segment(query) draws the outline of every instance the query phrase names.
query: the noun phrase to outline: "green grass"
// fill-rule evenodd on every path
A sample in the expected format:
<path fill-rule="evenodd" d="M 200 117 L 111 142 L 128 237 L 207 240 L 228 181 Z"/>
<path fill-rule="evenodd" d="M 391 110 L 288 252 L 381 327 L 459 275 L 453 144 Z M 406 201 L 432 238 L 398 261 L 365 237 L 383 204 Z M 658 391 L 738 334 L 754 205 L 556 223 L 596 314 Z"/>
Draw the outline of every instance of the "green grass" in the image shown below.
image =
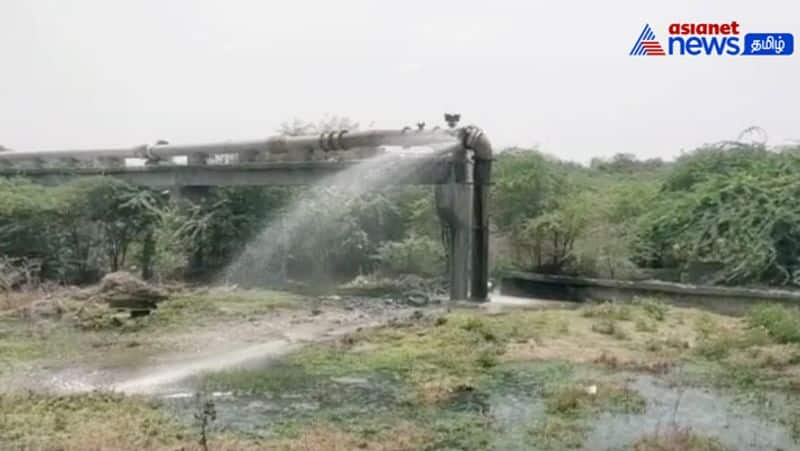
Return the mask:
<path fill-rule="evenodd" d="M 694 432 L 690 429 L 686 429 L 672 428 L 660 433 L 647 434 L 640 438 L 633 446 L 633 451 L 725 451 L 728 449 L 716 438 L 707 436 Z"/>
<path fill-rule="evenodd" d="M 572 377 L 563 374 L 561 378 L 552 380 L 543 393 L 544 397 L 546 416 L 537 420 L 530 428 L 528 432 L 535 440 L 537 444 L 547 449 L 580 448 L 591 426 L 591 418 L 602 412 L 621 414 L 640 414 L 646 411 L 646 400 L 641 394 L 629 388 L 607 383 L 579 383 Z"/>
<path fill-rule="evenodd" d="M 753 328 L 761 328 L 767 332 L 773 339 L 780 343 L 800 343 L 800 309 L 795 307 L 791 308 L 778 304 L 762 304 L 753 308 L 748 312 L 747 319 L 748 324 Z"/>
<path fill-rule="evenodd" d="M 157 327 L 190 325 L 199 319 L 246 318 L 255 315 L 267 314 L 278 309 L 291 309 L 303 307 L 303 297 L 291 293 L 268 290 L 237 290 L 211 289 L 206 291 L 182 294 L 173 297 L 159 304 L 158 309 L 153 312 L 150 319 L 152 326 Z"/>
<path fill-rule="evenodd" d="M 278 393 L 306 388 L 318 383 L 318 378 L 308 374 L 301 365 L 276 364 L 266 369 L 235 369 L 213 372 L 202 375 L 201 380 L 201 390 L 206 392 L 219 391 L 232 391 L 238 394 L 251 394 Z"/>
<path fill-rule="evenodd" d="M 90 394 L 59 396 L 29 393 L 23 394 L 0 394 L 0 443 L 16 448 L 27 449 L 71 449 L 87 448 L 110 449 L 115 446 L 126 449 L 144 449 L 174 443 L 182 438 L 182 430 L 157 409 L 156 405 L 142 399 L 130 398 L 115 394 L 95 392 Z"/>
<path fill-rule="evenodd" d="M 598 304 L 594 304 L 583 308 L 581 314 L 585 317 L 602 319 L 608 321 L 628 321 L 633 319 L 634 313 L 634 309 L 630 304 L 611 302 L 605 302 Z"/>
<path fill-rule="evenodd" d="M 556 416 L 544 418 L 536 422 L 531 428 L 529 432 L 537 445 L 544 449 L 576 449 L 582 446 L 587 434 L 588 429 L 585 424 Z"/>

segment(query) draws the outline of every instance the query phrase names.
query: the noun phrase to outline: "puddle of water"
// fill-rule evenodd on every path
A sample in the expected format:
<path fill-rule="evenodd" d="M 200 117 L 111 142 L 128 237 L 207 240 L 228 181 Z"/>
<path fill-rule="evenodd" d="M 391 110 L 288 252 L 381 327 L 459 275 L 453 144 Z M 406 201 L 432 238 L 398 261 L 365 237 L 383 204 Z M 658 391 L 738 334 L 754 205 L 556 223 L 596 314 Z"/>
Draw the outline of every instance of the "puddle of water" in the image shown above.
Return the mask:
<path fill-rule="evenodd" d="M 763 411 L 759 412 L 757 406 L 739 401 L 733 396 L 714 389 L 687 387 L 676 387 L 654 376 L 639 374 L 615 374 L 616 378 L 643 396 L 647 402 L 646 411 L 641 414 L 602 413 L 591 419 L 589 432 L 584 443 L 584 449 L 595 450 L 627 450 L 643 435 L 677 428 L 688 428 L 697 433 L 717 438 L 731 449 L 742 450 L 800 450 L 787 428 L 777 422 L 766 419 Z M 493 445 L 495 450 L 538 450 L 529 433 L 531 426 L 546 415 L 544 402 L 541 396 L 543 386 L 533 378 L 525 381 L 523 377 L 513 377 L 494 385 L 490 399 L 490 414 L 502 431 L 496 435 Z M 772 399 L 773 406 L 785 407 L 787 394 L 769 393 L 764 396 Z"/>
<path fill-rule="evenodd" d="M 786 428 L 765 418 L 757 411 L 757 407 L 737 401 L 734 397 L 715 390 L 689 387 L 675 388 L 651 376 L 636 375 L 629 386 L 647 398 L 647 412 L 642 415 L 601 415 L 587 440 L 587 444 L 600 446 L 604 449 L 619 450 L 625 449 L 646 431 L 651 432 L 667 430 L 671 427 L 688 428 L 708 436 L 717 438 L 732 449 L 743 450 L 782 450 L 799 449 Z"/>
<path fill-rule="evenodd" d="M 688 428 L 700 434 L 717 438 L 734 450 L 787 450 L 800 449 L 788 430 L 777 421 L 778 414 L 799 402 L 782 393 L 766 394 L 776 412 L 771 418 L 750 402 L 742 402 L 730 394 L 716 390 L 692 387 L 676 387 L 664 379 L 650 375 L 625 373 L 607 374 L 590 367 L 576 367 L 548 362 L 501 367 L 477 389 L 460 394 L 453 402 L 434 412 L 432 417 L 444 421 L 464 414 L 489 419 L 492 425 L 490 448 L 496 450 L 539 450 L 530 429 L 546 416 L 543 394 L 550 384 L 560 384 L 570 380 L 612 379 L 636 391 L 647 400 L 646 412 L 639 414 L 622 414 L 602 413 L 588 419 L 588 430 L 583 450 L 626 450 L 644 435 L 677 427 Z M 376 421 L 426 418 L 431 413 L 416 412 L 414 405 L 407 402 L 411 391 L 399 377 L 388 374 L 355 375 L 346 377 L 322 378 L 302 373 L 300 369 L 274 367 L 263 368 L 267 375 L 272 370 L 276 378 L 289 377 L 292 382 L 288 385 L 282 382 L 254 393 L 242 394 L 225 390 L 207 395 L 215 404 L 218 416 L 213 428 L 264 437 L 273 436 L 283 428 L 323 420 L 349 427 L 368 428 Z M 188 424 L 192 424 L 199 405 L 192 392 L 167 394 L 163 399 L 167 407 Z"/>
<path fill-rule="evenodd" d="M 313 420 L 324 420 L 334 422 L 355 422 L 384 415 L 389 416 L 402 403 L 407 391 L 394 377 L 375 374 L 368 377 L 349 378 L 345 377 L 319 380 L 308 379 L 298 373 L 299 386 L 284 390 L 266 390 L 259 393 L 239 394 L 232 392 L 215 392 L 199 401 L 193 392 L 170 393 L 161 398 L 168 409 L 174 412 L 178 418 L 186 424 L 194 424 L 194 414 L 200 410 L 200 405 L 207 400 L 213 400 L 217 414 L 213 430 L 230 430 L 252 436 L 270 436 L 283 427 L 307 423 Z"/>

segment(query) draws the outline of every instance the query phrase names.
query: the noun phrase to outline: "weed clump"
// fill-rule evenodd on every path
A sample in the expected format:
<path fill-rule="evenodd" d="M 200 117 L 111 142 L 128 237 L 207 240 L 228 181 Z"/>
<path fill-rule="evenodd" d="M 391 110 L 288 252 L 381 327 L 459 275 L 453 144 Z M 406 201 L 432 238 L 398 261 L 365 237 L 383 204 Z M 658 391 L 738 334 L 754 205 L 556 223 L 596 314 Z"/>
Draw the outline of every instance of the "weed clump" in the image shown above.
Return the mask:
<path fill-rule="evenodd" d="M 662 433 L 649 434 L 639 439 L 633 446 L 634 451 L 726 451 L 727 449 L 718 439 L 697 434 L 688 428 L 674 428 Z"/>
<path fill-rule="evenodd" d="M 664 321 L 668 308 L 666 304 L 660 300 L 648 298 L 638 298 L 632 303 L 636 306 L 640 307 L 649 318 L 656 321 Z"/>
<path fill-rule="evenodd" d="M 623 413 L 643 413 L 646 408 L 646 400 L 642 395 L 631 389 L 607 383 L 597 384 L 572 384 L 559 387 L 545 394 L 545 406 L 548 416 L 530 429 L 530 434 L 537 439 L 537 443 L 549 449 L 577 448 L 581 446 L 585 438 L 588 428 L 586 421 L 589 415 L 602 412 Z"/>
<path fill-rule="evenodd" d="M 548 395 L 546 399 L 546 406 L 548 413 L 568 417 L 578 417 L 590 413 L 602 412 L 627 413 L 643 413 L 646 407 L 646 400 L 637 392 L 629 388 L 606 383 L 594 385 L 571 385 L 557 389 Z"/>
<path fill-rule="evenodd" d="M 577 422 L 558 417 L 549 417 L 533 425 L 530 431 L 530 435 L 534 437 L 538 445 L 546 449 L 573 449 L 581 447 L 585 439 L 587 432 L 585 425 Z"/>
<path fill-rule="evenodd" d="M 753 307 L 748 313 L 747 318 L 748 325 L 753 328 L 761 328 L 767 332 L 769 336 L 779 343 L 800 343 L 800 309 L 796 308 L 790 308 L 777 304 L 764 304 Z"/>
<path fill-rule="evenodd" d="M 601 320 L 592 324 L 591 329 L 594 332 L 606 335 L 610 335 L 619 340 L 624 340 L 628 338 L 628 334 L 626 332 L 619 324 L 612 320 L 608 319 L 601 319 Z"/>
<path fill-rule="evenodd" d="M 596 304 L 586 307 L 581 311 L 582 316 L 589 318 L 598 318 L 607 320 L 624 321 L 630 321 L 633 317 L 633 312 L 630 305 L 610 302 L 603 302 L 605 303 Z"/>
<path fill-rule="evenodd" d="M 30 393 L 24 394 L 0 394 L 0 442 L 13 448 L 26 449 L 122 449 L 126 450 L 158 448 L 167 445 L 180 445 L 184 431 L 159 411 L 156 404 L 142 399 L 126 397 L 118 394 L 95 392 L 88 394 L 57 396 Z"/>

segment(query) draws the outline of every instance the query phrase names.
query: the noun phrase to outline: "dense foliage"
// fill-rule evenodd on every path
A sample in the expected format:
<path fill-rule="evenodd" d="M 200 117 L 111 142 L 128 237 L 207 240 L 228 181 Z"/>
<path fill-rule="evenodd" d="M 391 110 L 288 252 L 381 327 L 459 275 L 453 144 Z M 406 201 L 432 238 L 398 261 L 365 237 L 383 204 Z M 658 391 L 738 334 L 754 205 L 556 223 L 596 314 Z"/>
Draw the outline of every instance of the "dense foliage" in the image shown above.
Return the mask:
<path fill-rule="evenodd" d="M 305 276 L 343 278 L 378 271 L 389 275 L 410 272 L 433 276 L 443 271 L 444 250 L 431 187 L 397 187 L 354 198 L 332 189 L 211 187 L 193 195 L 200 201 L 188 202 L 191 192 L 160 192 L 134 187 L 110 178 L 82 179 L 59 187 L 45 187 L 20 179 L 0 180 L 0 269 L 14 266 L 43 279 L 74 283 L 96 280 L 102 273 L 123 268 L 140 270 L 147 278 L 218 277 L 237 260 L 250 280 L 283 280 Z M 738 143 L 721 143 L 685 154 L 672 164 L 621 154 L 607 160 L 595 159 L 589 167 L 561 161 L 530 149 L 510 149 L 498 154 L 494 172 L 491 204 L 493 267 L 619 278 L 651 277 L 732 284 L 800 284 L 800 148 L 771 149 Z M 310 196 L 316 202 L 303 206 L 304 220 L 290 225 L 299 200 Z M 262 261 L 247 255 L 262 255 L 266 246 L 275 251 Z M 303 124 L 286 125 L 288 135 Z"/>
<path fill-rule="evenodd" d="M 659 200 L 643 218 L 642 239 L 647 248 L 641 251 L 645 263 L 663 266 L 676 265 L 685 266 L 698 263 L 714 265 L 714 280 L 727 283 L 763 282 L 781 284 L 800 283 L 800 160 L 795 149 L 774 152 L 760 146 L 725 145 L 704 148 L 680 159 L 664 183 Z"/>

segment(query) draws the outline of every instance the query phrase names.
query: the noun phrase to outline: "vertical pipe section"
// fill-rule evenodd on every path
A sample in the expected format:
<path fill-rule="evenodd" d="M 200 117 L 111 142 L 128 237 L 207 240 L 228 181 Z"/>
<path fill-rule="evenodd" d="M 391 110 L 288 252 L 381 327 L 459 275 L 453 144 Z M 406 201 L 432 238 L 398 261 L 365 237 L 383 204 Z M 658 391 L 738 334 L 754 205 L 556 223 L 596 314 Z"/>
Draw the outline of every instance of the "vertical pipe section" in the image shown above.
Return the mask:
<path fill-rule="evenodd" d="M 472 172 L 472 165 L 466 154 L 466 150 L 462 149 L 455 152 L 450 167 L 449 183 L 436 186 L 436 207 L 439 217 L 446 229 L 443 239 L 447 247 L 447 264 L 451 300 L 467 300 L 469 293 L 469 273 L 472 230 L 471 231 L 473 199 Z"/>
<path fill-rule="evenodd" d="M 466 148 L 473 150 L 474 154 L 473 175 L 473 223 L 471 283 L 471 300 L 478 302 L 488 302 L 489 262 L 489 215 L 488 207 L 493 153 L 490 141 L 484 132 L 479 128 L 471 126 L 463 129 L 461 136 Z"/>
<path fill-rule="evenodd" d="M 451 206 L 454 220 L 452 226 L 453 235 L 452 240 L 451 293 L 451 300 L 465 300 L 469 299 L 470 260 L 472 232 L 473 206 L 472 165 L 470 160 L 466 156 L 466 152 L 460 152 L 462 158 L 456 160 L 454 164 L 455 175 L 452 187 L 452 202 Z"/>
<path fill-rule="evenodd" d="M 472 266 L 471 299 L 478 302 L 488 302 L 489 262 L 489 218 L 488 214 L 490 179 L 492 160 L 476 159 L 474 165 L 473 199 L 474 204 L 473 211 L 474 216 L 472 244 Z"/>

